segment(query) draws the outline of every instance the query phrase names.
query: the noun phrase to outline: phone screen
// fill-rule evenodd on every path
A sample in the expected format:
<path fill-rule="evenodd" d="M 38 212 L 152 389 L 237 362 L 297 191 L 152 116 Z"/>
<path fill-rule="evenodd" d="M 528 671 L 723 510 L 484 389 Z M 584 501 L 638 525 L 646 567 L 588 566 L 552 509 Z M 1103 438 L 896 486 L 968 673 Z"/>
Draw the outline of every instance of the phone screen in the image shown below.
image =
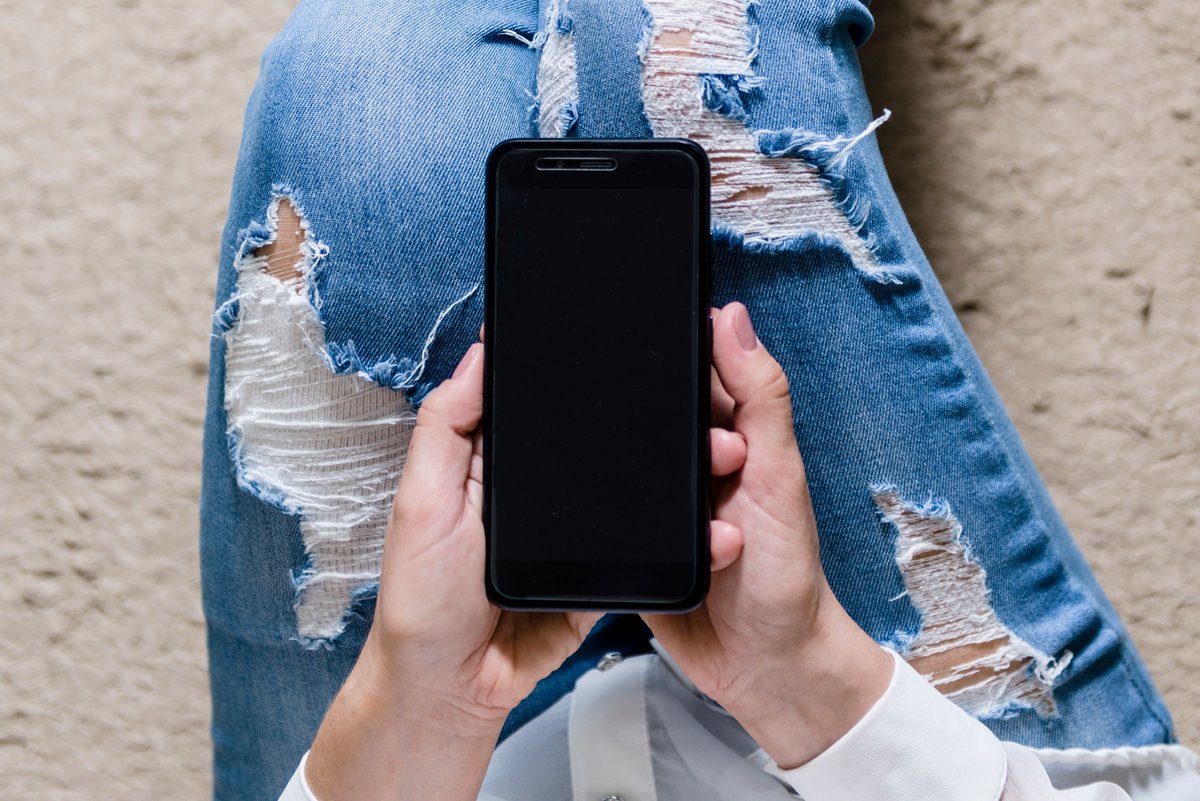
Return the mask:
<path fill-rule="evenodd" d="M 572 149 L 516 146 L 495 158 L 489 209 L 491 238 L 485 356 L 488 376 L 485 445 L 490 580 L 506 601 L 538 605 L 607 607 L 672 605 L 689 599 L 707 571 L 708 284 L 707 263 L 707 167 L 690 151 L 655 145 L 584 149 L 577 139 Z M 593 167 L 583 168 L 575 159 L 589 158 Z"/>

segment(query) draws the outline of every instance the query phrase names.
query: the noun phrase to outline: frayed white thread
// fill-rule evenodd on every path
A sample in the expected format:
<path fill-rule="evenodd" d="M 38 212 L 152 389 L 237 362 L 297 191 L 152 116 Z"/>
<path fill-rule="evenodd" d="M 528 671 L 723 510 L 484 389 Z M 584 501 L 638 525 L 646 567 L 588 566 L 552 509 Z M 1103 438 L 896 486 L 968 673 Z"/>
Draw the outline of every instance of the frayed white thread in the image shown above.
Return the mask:
<path fill-rule="evenodd" d="M 534 37 L 530 38 L 510 29 L 502 30 L 501 34 L 514 38 L 531 48 L 541 50 L 536 77 L 537 90 L 529 110 L 537 109 L 538 135 L 544 138 L 560 138 L 566 135 L 577 119 L 578 97 L 576 51 L 574 37 L 567 8 L 568 0 L 548 0 L 542 27 Z"/>
<path fill-rule="evenodd" d="M 480 287 L 481 283 L 477 282 L 461 296 L 443 309 L 436 318 L 423 344 L 421 356 L 417 363 L 411 370 L 395 381 L 397 386 L 409 386 L 423 375 L 427 362 L 430 348 L 445 317 L 455 308 L 471 297 Z"/>
<path fill-rule="evenodd" d="M 512 29 L 504 29 L 500 31 L 500 35 L 508 36 L 517 40 L 528 47 L 532 48 L 535 47 L 534 38 L 527 37 L 519 32 Z"/>
<path fill-rule="evenodd" d="M 510 29 L 503 29 L 500 34 L 515 39 L 531 49 L 535 49 L 539 47 L 539 40 L 538 36 L 531 38 L 525 36 L 517 31 Z M 532 116 L 538 108 L 538 100 L 536 92 L 526 88 L 523 91 L 530 100 L 530 104 L 526 109 L 526 113 L 532 117 Z"/>
<path fill-rule="evenodd" d="M 841 136 L 830 140 L 830 144 L 839 147 L 837 155 L 829 163 L 828 168 L 837 168 L 843 166 L 847 160 L 851 152 L 857 145 L 890 119 L 892 113 L 889 109 L 885 108 L 880 116 L 872 121 L 864 130 L 852 137 Z"/>
<path fill-rule="evenodd" d="M 922 615 L 921 629 L 902 649 L 904 658 L 919 667 L 921 659 L 971 646 L 982 654 L 925 676 L 951 700 L 970 713 L 981 718 L 1002 716 L 1020 707 L 1031 708 L 1044 717 L 1056 714 L 1052 685 L 1073 658 L 1068 650 L 1057 660 L 1039 651 L 1002 624 L 991 605 L 985 570 L 970 554 L 960 523 L 945 504 L 915 505 L 904 500 L 892 486 L 873 487 L 872 496 L 880 514 L 897 528 L 896 556 L 911 602 Z"/>
<path fill-rule="evenodd" d="M 297 579 L 295 607 L 298 633 L 303 640 L 323 640 L 340 634 L 355 594 L 377 582 L 381 571 L 383 541 L 394 492 L 405 461 L 416 413 L 402 393 L 380 386 L 360 374 L 338 374 L 331 369 L 322 325 L 300 279 L 285 283 L 265 272 L 266 257 L 241 253 L 235 263 L 237 315 L 227 332 L 225 401 L 229 435 L 239 486 L 298 516 L 310 567 Z M 307 246 L 301 247 L 300 275 L 308 277 L 316 248 L 306 227 Z M 276 225 L 275 208 L 271 209 L 267 221 Z"/>
<path fill-rule="evenodd" d="M 820 169 L 801 158 L 770 158 L 760 151 L 755 134 L 737 120 L 705 107 L 699 74 L 754 76 L 751 64 L 757 52 L 757 36 L 751 39 L 746 0 L 643 0 L 652 19 L 641 45 L 644 109 L 656 137 L 689 137 L 702 145 L 708 153 L 712 171 L 712 205 L 714 220 L 743 236 L 748 245 L 786 241 L 816 232 L 841 244 L 857 268 L 876 278 L 885 274 L 857 226 L 845 213 Z M 876 123 L 849 141 L 843 155 L 877 127 Z"/>

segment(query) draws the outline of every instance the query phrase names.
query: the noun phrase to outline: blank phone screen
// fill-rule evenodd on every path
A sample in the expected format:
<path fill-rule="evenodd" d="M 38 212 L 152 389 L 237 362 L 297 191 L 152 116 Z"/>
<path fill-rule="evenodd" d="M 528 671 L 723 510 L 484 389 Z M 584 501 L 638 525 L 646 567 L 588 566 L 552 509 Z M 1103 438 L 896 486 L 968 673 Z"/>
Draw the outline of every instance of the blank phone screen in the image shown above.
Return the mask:
<path fill-rule="evenodd" d="M 489 281 L 489 349 L 490 409 L 489 534 L 495 575 L 516 594 L 567 596 L 609 586 L 614 593 L 648 598 L 664 587 L 652 580 L 655 568 L 689 572 L 698 557 L 699 480 L 703 442 L 697 410 L 701 387 L 699 338 L 707 333 L 707 301 L 701 276 L 697 168 L 691 157 L 675 152 L 615 153 L 616 170 L 536 170 L 533 156 L 518 151 L 503 158 L 497 169 L 493 217 L 493 259 Z"/>

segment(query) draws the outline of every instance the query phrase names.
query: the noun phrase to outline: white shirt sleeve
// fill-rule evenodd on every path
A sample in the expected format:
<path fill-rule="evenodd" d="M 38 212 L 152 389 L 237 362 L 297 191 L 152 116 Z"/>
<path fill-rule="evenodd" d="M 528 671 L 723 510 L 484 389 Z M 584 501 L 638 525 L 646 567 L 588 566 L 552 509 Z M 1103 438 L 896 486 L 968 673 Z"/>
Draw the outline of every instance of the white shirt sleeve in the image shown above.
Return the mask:
<path fill-rule="evenodd" d="M 1006 743 L 1005 748 L 1010 772 L 1001 801 L 1129 801 L 1130 797 L 1120 786 L 1107 782 L 1095 783 L 1067 790 L 1058 790 L 1052 784 L 1044 767 L 1032 751 L 1016 744 Z"/>
<path fill-rule="evenodd" d="M 884 798 L 895 801 L 998 801 L 1005 784 L 1007 762 L 1001 742 L 983 725 L 942 696 L 891 649 L 895 670 L 886 692 L 851 730 L 812 761 L 788 771 L 769 760 L 764 768 L 793 787 L 807 801 L 873 801 Z"/>
<path fill-rule="evenodd" d="M 278 801 L 318 801 L 309 788 L 306 780 L 305 769 L 309 752 L 306 751 L 287 785 L 280 796 Z"/>
<path fill-rule="evenodd" d="M 1103 781 L 1067 789 L 1056 789 L 1034 750 L 1010 743 L 1003 743 L 988 729 L 939 693 L 895 652 L 888 648 L 894 659 L 894 673 L 886 692 L 859 722 L 830 748 L 804 765 L 785 771 L 768 758 L 763 769 L 792 786 L 806 801 L 874 801 L 885 797 L 891 801 L 1130 801 L 1130 796 L 1117 785 Z"/>

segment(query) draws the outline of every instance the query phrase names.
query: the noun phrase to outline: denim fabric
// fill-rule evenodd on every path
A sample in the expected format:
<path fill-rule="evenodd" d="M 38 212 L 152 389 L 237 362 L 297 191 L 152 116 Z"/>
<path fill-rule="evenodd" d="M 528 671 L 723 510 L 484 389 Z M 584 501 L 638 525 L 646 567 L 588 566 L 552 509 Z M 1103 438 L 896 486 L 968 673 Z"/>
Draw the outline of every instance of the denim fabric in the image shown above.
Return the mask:
<path fill-rule="evenodd" d="M 835 184 L 844 198 L 859 204 L 865 236 L 890 280 L 866 275 L 843 249 L 819 236 L 776 248 L 748 248 L 735 236 L 716 237 L 713 303 L 746 302 L 760 338 L 783 365 L 793 390 L 796 435 L 805 458 L 829 582 L 852 616 L 877 640 L 901 644 L 919 630 L 922 616 L 907 596 L 896 558 L 896 529 L 876 511 L 871 488 L 888 483 L 909 501 L 948 504 L 986 577 L 997 618 L 1041 653 L 1074 655 L 1052 686 L 1058 712 L 1048 717 L 1028 708 L 1009 709 L 984 720 L 1000 737 L 1033 746 L 1100 747 L 1172 742 L 1171 720 L 1122 625 L 1067 531 L 905 220 L 871 136 L 856 146 Z M 533 39 L 547 10 L 535 0 L 462 1 L 451 4 L 304 0 L 263 55 L 261 76 L 249 101 L 222 246 L 216 300 L 220 306 L 234 292 L 236 254 L 264 237 L 263 221 L 274 192 L 287 191 L 328 250 L 314 279 L 327 342 L 347 356 L 340 368 L 350 371 L 388 365 L 392 376 L 417 363 L 435 317 L 483 278 L 484 156 L 500 139 L 537 134 L 530 108 L 540 54 L 505 30 Z M 229 447 L 224 399 L 225 344 L 218 324 L 213 340 L 205 442 L 201 548 L 213 705 L 215 798 L 272 799 L 283 788 L 362 645 L 374 611 L 371 591 L 358 594 L 343 632 L 317 645 L 296 638 L 295 580 L 307 564 L 298 518 L 239 486 Z M 755 70 L 767 82 L 745 100 L 747 127 L 830 138 L 855 136 L 873 120 L 855 54 L 874 24 L 865 6 L 853 0 L 762 0 L 749 9 L 760 38 Z M 639 0 L 573 0 L 570 6 L 578 61 L 578 120 L 571 133 L 582 136 L 648 136 L 637 48 L 646 20 Z M 557 699 L 604 651 L 645 652 L 647 632 L 635 618 L 609 616 L 576 656 L 513 713 L 503 736 Z M 397 387 L 416 403 L 451 370 L 480 327 L 484 300 L 478 292 L 445 316 L 418 379 Z"/>

